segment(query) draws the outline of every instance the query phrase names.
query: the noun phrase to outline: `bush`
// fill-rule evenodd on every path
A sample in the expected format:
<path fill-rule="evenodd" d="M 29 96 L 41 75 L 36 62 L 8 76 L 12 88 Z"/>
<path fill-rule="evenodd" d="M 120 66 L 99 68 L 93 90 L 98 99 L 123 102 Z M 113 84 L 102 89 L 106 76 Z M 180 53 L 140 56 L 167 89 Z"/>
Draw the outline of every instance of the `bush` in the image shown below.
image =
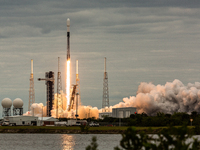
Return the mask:
<path fill-rule="evenodd" d="M 96 137 L 94 137 L 96 136 L 92 137 L 92 141 L 91 144 L 86 147 L 86 150 L 99 150 L 97 149 L 98 145 L 96 141 L 97 141 Z"/>
<path fill-rule="evenodd" d="M 122 138 L 120 142 L 120 146 L 124 149 L 129 150 L 142 150 L 140 149 L 149 150 L 199 150 L 200 148 L 200 142 L 196 139 L 192 139 L 195 141 L 191 142 L 193 141 L 188 142 L 188 139 L 192 137 L 192 133 L 191 132 L 187 127 L 188 126 L 183 126 L 178 128 L 174 127 L 170 127 L 166 129 L 164 129 L 158 134 L 158 138 L 154 138 L 151 136 L 143 132 L 139 133 L 140 134 L 137 133 L 135 128 L 131 127 L 130 127 L 122 134 Z M 96 140 L 97 139 L 93 137 L 92 141 L 91 146 L 89 145 L 86 150 L 97 150 L 98 143 L 97 145 Z M 120 150 L 120 148 L 115 146 L 114 150 Z"/>
<path fill-rule="evenodd" d="M 80 125 L 81 132 L 86 132 L 87 133 L 90 127 L 89 125 Z"/>

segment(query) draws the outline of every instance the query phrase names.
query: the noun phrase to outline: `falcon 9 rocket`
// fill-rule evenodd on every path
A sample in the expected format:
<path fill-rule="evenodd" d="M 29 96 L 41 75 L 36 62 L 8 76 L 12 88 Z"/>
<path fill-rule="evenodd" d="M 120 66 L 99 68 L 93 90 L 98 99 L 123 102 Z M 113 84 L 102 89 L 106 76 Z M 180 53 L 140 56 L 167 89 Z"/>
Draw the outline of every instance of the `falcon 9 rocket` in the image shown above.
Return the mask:
<path fill-rule="evenodd" d="M 67 22 L 67 72 L 66 77 L 67 75 L 66 80 L 66 93 L 67 105 L 66 109 L 67 107 L 67 110 L 70 104 L 70 20 L 68 17 Z"/>

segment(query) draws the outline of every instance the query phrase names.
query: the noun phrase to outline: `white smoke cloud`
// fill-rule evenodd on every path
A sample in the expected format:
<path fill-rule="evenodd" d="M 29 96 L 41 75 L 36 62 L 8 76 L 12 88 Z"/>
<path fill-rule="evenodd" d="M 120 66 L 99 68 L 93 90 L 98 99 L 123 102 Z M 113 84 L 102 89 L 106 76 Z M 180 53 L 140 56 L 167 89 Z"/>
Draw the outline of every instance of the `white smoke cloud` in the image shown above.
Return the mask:
<path fill-rule="evenodd" d="M 39 117 L 46 116 L 46 106 L 42 106 L 44 105 L 41 103 L 33 103 L 31 106 L 30 111 L 28 111 L 24 114 L 22 115 L 27 116 L 35 116 Z"/>
<path fill-rule="evenodd" d="M 185 112 L 189 113 L 193 111 L 195 111 L 200 112 L 200 83 L 196 82 L 193 84 L 190 83 L 186 86 L 180 81 L 176 79 L 172 82 L 168 82 L 164 85 L 154 85 L 151 83 L 147 83 L 143 82 L 139 85 L 138 89 L 137 94 L 136 96 L 130 96 L 130 98 L 124 98 L 122 102 L 118 104 L 113 106 L 114 107 L 136 107 L 139 114 L 140 113 L 144 112 L 150 115 L 154 115 L 158 112 L 169 113 L 171 114 L 175 112 Z"/>
<path fill-rule="evenodd" d="M 62 94 L 57 95 L 57 92 L 54 96 L 54 100 L 53 107 L 51 111 L 51 115 L 56 118 L 57 116 L 57 102 L 58 104 L 58 117 L 61 118 L 75 118 L 76 113 L 76 109 L 75 108 L 68 111 L 66 105 L 67 105 L 67 101 L 66 96 L 63 92 L 62 90 L 61 93 Z M 91 118 L 93 117 L 98 118 L 99 116 L 99 111 L 97 107 L 87 106 L 82 106 L 80 101 L 79 99 L 79 104 L 78 108 L 77 113 L 79 116 L 77 117 L 81 119 L 86 118 Z M 42 106 L 44 105 L 41 103 L 35 103 L 31 105 L 31 110 L 26 112 L 24 115 L 33 116 L 33 115 L 36 116 L 41 117 L 43 111 L 43 117 L 47 116 L 46 113 L 46 106 Z M 61 99 L 62 97 L 62 101 Z"/>
<path fill-rule="evenodd" d="M 193 111 L 200 112 L 200 82 L 195 82 L 194 84 L 190 83 L 186 86 L 179 80 L 176 79 L 172 82 L 168 82 L 164 85 L 155 85 L 151 83 L 142 82 L 138 87 L 137 95 L 124 98 L 123 97 L 123 101 L 118 104 L 105 109 L 112 113 L 112 108 L 129 107 L 136 107 L 138 113 L 146 113 L 149 115 L 154 115 L 158 112 L 169 113 L 171 114 L 175 112 L 185 112 L 189 113 Z M 99 118 L 99 113 L 101 113 L 103 109 L 98 109 L 97 107 L 78 105 L 78 114 L 80 119 L 91 117 Z M 76 112 L 75 108 L 70 111 L 66 110 L 66 97 L 64 93 L 62 93 L 63 99 L 64 109 L 59 108 L 59 117 L 75 118 Z M 23 115 L 33 115 L 33 110 L 35 116 L 42 116 L 42 107 L 43 109 L 43 116 L 46 116 L 46 107 L 42 103 L 38 104 L 34 103 L 31 107 L 31 111 Z M 57 94 L 55 94 L 55 99 L 53 109 L 51 113 L 53 117 L 56 117 L 56 112 L 57 98 Z"/>

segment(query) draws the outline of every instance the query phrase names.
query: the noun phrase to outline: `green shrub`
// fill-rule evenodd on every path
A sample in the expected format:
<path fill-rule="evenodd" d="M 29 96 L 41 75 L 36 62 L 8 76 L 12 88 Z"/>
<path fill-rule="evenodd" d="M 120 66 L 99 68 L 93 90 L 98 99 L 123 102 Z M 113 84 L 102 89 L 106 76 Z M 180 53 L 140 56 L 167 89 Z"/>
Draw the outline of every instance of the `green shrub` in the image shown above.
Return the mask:
<path fill-rule="evenodd" d="M 94 137 L 96 136 L 92 137 L 92 141 L 91 144 L 86 147 L 86 150 L 99 150 L 97 149 L 98 145 L 96 141 L 97 141 L 96 137 Z"/>
<path fill-rule="evenodd" d="M 199 140 L 193 138 L 193 141 L 188 141 L 189 138 L 192 138 L 192 134 L 191 130 L 188 129 L 187 126 L 183 126 L 178 128 L 176 127 L 172 127 L 171 125 L 171 127 L 164 129 L 158 134 L 158 138 L 153 137 L 143 132 L 139 133 L 140 134 L 137 133 L 135 128 L 131 127 L 127 128 L 127 130 L 122 134 L 122 138 L 120 142 L 121 149 L 119 147 L 115 147 L 114 150 L 123 150 L 123 149 L 130 150 L 143 150 L 141 149 L 148 150 L 199 150 L 200 148 L 200 141 L 197 141 Z M 90 147 L 86 147 L 91 149 L 85 149 L 88 150 L 96 150 L 98 145 L 96 142 L 96 138 L 93 137 L 93 139 Z"/>
<path fill-rule="evenodd" d="M 80 125 L 81 132 L 86 132 L 87 133 L 90 127 L 89 125 Z"/>

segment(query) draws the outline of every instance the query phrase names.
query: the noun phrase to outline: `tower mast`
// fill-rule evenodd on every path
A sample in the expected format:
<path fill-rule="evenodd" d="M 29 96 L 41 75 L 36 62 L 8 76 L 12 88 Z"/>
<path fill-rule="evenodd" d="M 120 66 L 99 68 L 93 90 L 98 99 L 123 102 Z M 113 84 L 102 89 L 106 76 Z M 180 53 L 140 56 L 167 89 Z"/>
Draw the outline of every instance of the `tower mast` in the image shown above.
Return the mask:
<path fill-rule="evenodd" d="M 79 117 L 78 112 L 78 107 L 81 103 L 80 92 L 80 82 L 78 70 L 78 60 L 76 60 L 76 87 L 77 85 L 76 92 L 76 104 L 75 102 L 76 108 L 76 116 L 75 114 L 76 118 L 77 120 L 78 115 Z"/>
<path fill-rule="evenodd" d="M 102 106 L 102 110 L 103 108 L 106 112 L 105 107 L 109 107 L 109 98 L 108 83 L 108 75 L 106 71 L 106 58 L 105 56 L 104 63 L 104 73 L 103 88 L 103 93 Z"/>
<path fill-rule="evenodd" d="M 55 106 L 57 106 L 56 110 L 57 110 L 56 114 L 56 118 L 58 118 L 59 117 L 58 110 L 62 111 L 60 112 L 60 116 L 62 116 L 63 110 L 63 100 L 61 92 L 62 88 L 61 79 L 60 64 L 60 57 L 58 57 L 58 67 L 57 82 L 57 105 Z"/>
<path fill-rule="evenodd" d="M 33 69 L 33 59 L 31 59 L 31 68 L 30 81 L 29 96 L 29 100 L 28 111 L 30 111 L 30 108 L 33 103 L 35 103 L 35 97 L 34 84 Z"/>
<path fill-rule="evenodd" d="M 78 93 L 78 100 L 77 98 L 78 102 L 77 100 L 78 107 L 81 103 L 80 90 L 80 82 L 78 70 L 78 60 L 76 60 L 76 85 L 77 85 L 76 89 L 76 93 Z"/>

